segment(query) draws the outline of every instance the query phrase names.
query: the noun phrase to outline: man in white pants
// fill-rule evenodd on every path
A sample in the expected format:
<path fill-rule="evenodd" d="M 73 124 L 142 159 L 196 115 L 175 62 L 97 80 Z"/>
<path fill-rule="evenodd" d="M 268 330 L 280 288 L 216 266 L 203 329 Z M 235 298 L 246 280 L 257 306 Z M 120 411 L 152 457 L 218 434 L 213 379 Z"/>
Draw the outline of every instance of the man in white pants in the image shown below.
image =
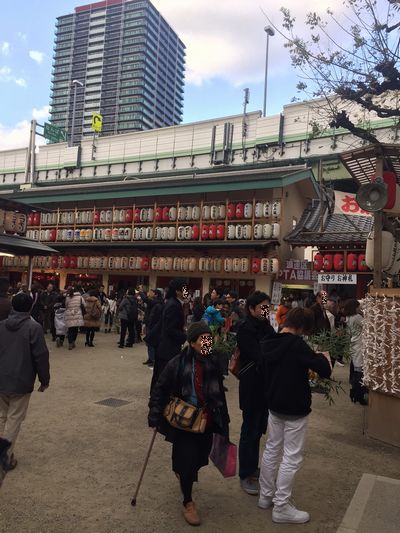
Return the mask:
<path fill-rule="evenodd" d="M 17 463 L 13 453 L 17 437 L 22 423 L 26 416 L 30 398 L 37 374 L 41 384 L 38 390 L 42 393 L 49 385 L 50 378 L 49 371 L 49 354 L 41 325 L 31 318 L 30 313 L 33 302 L 32 296 L 22 292 L 14 296 L 12 303 L 12 309 L 8 318 L 0 322 L 0 437 L 12 443 L 8 451 L 9 460 L 8 470 L 15 468 Z"/>
<path fill-rule="evenodd" d="M 263 457 L 259 481 L 260 487 L 259 507 L 266 509 L 273 505 L 272 520 L 278 523 L 306 523 L 311 518 L 307 512 L 299 510 L 290 502 L 295 475 L 302 462 L 308 416 L 311 411 L 311 392 L 307 373 L 310 368 L 326 379 L 330 376 L 332 368 L 329 353 L 316 354 L 300 336 L 309 333 L 313 327 L 313 312 L 307 309 L 295 308 L 288 312 L 281 332 L 265 341 L 263 346 L 265 361 L 265 387 L 269 412 L 267 433 L 268 437 Z"/>

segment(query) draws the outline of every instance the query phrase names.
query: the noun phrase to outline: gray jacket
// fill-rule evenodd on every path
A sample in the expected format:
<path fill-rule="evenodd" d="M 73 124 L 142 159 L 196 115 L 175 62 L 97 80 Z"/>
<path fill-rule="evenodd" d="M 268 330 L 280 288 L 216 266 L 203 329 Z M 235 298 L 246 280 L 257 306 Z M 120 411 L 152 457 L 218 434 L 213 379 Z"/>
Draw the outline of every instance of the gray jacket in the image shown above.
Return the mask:
<path fill-rule="evenodd" d="M 49 367 L 49 353 L 41 325 L 31 318 L 30 314 L 25 312 L 17 312 L 12 310 L 8 318 L 0 322 L 0 393 L 7 394 L 26 394 L 32 392 L 37 374 L 41 385 L 48 385 L 50 380 Z"/>

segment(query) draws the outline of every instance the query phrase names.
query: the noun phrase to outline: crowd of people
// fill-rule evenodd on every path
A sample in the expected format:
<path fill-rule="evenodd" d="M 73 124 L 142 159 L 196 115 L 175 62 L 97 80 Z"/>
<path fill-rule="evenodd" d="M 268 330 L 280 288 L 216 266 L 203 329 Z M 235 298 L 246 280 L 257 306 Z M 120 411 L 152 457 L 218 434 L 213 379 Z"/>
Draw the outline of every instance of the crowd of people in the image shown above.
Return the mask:
<path fill-rule="evenodd" d="M 297 509 L 290 500 L 295 475 L 302 461 L 305 437 L 311 406 L 310 369 L 325 379 L 329 377 L 335 362 L 326 351 L 312 349 L 303 337 L 328 332 L 332 334 L 346 327 L 350 335 L 351 373 L 351 400 L 365 404 L 362 380 L 362 317 L 358 300 L 348 300 L 343 305 L 323 291 L 317 294 L 314 301 L 304 302 L 283 297 L 276 313 L 278 332 L 270 324 L 271 299 L 265 292 L 255 291 L 244 300 L 239 299 L 236 291 L 214 288 L 202 299 L 189 293 L 186 280 L 171 279 L 166 291 L 156 288 L 145 291 L 142 286 L 129 288 L 124 294 L 106 293 L 104 286 L 83 291 L 78 285 L 57 292 L 51 283 L 45 290 L 20 288 L 11 295 L 7 279 L 0 279 L 0 462 L 7 470 L 15 468 L 14 446 L 37 375 L 41 384 L 39 390 L 43 391 L 50 385 L 49 356 L 44 334 L 50 334 L 57 347 L 61 347 L 67 338 L 69 351 L 75 349 L 79 331 L 86 334 L 85 347 L 93 347 L 96 331 L 119 334 L 118 348 L 132 347 L 143 340 L 148 351 L 144 363 L 153 369 L 149 405 L 149 425 L 165 435 L 172 444 L 172 468 L 179 481 L 183 497 L 183 516 L 190 525 L 200 525 L 200 518 L 192 497 L 192 489 L 200 468 L 207 464 L 215 433 L 229 439 L 229 420 L 224 379 L 228 372 L 228 361 L 235 348 L 240 355 L 239 388 L 239 404 L 242 414 L 239 447 L 239 475 L 242 491 L 257 496 L 260 508 L 273 507 L 272 520 L 278 523 L 303 523 L 309 520 L 309 513 Z M 170 425 L 163 414 L 172 396 L 201 411 L 204 424 L 203 432 L 185 431 Z M 260 467 L 260 439 L 267 432 L 268 436 Z M 26 344 L 26 335 L 15 334 L 25 329 L 33 341 Z"/>

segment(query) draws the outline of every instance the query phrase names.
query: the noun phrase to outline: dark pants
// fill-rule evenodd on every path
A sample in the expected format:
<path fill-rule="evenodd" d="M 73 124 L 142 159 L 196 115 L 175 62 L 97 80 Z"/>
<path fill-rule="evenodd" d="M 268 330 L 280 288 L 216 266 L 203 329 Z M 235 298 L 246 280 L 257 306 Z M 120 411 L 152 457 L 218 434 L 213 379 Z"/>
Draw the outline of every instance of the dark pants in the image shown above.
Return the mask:
<path fill-rule="evenodd" d="M 160 359 L 160 358 L 156 356 L 155 359 L 153 371 L 153 374 L 150 388 L 150 392 L 152 391 L 154 387 L 157 382 L 159 377 L 167 364 L 169 361 L 169 359 Z"/>
<path fill-rule="evenodd" d="M 239 446 L 239 475 L 241 479 L 245 479 L 254 475 L 258 467 L 259 457 L 259 451 L 260 439 L 262 435 L 263 420 L 265 416 L 263 413 L 252 410 L 251 411 L 243 410 L 242 415 L 243 422 L 242 422 Z"/>
<path fill-rule="evenodd" d="M 112 313 L 109 311 L 106 312 L 104 320 L 105 326 L 109 325 L 109 329 L 111 329 L 113 324 L 114 317 L 114 313 Z"/>
<path fill-rule="evenodd" d="M 93 342 L 95 334 L 95 328 L 91 327 L 90 328 L 86 328 L 86 343 L 89 345 L 93 344 Z"/>
<path fill-rule="evenodd" d="M 147 344 L 148 360 L 153 362 L 154 364 L 155 358 L 155 347 L 148 345 Z"/>
<path fill-rule="evenodd" d="M 76 341 L 78 334 L 78 327 L 72 327 L 68 328 L 68 333 L 67 333 L 69 345 Z"/>
<path fill-rule="evenodd" d="M 129 321 L 121 318 L 120 323 L 121 327 L 120 336 L 120 345 L 124 345 L 125 341 L 126 332 L 128 331 L 128 334 L 127 345 L 133 345 L 135 342 L 135 321 Z"/>
<path fill-rule="evenodd" d="M 142 342 L 141 334 L 142 332 L 142 322 L 138 320 L 137 319 L 135 328 L 136 330 L 136 342 L 140 343 L 141 342 Z"/>

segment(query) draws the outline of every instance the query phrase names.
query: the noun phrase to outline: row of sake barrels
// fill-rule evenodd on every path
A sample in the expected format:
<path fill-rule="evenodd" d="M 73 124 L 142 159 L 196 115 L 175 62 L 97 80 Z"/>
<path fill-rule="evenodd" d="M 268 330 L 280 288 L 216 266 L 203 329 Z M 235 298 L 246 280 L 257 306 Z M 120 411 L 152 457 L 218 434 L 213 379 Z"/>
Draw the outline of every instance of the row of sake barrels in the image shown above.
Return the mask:
<path fill-rule="evenodd" d="M 201 210 L 200 206 L 168 206 L 133 208 L 124 208 L 85 210 L 76 210 L 46 213 L 40 213 L 34 212 L 29 214 L 27 222 L 29 226 L 49 225 L 88 224 L 128 223 L 151 222 L 155 220 L 160 222 L 177 221 L 183 221 L 212 220 L 224 220 L 226 216 L 230 219 L 251 219 L 254 213 L 254 218 L 270 217 L 279 218 L 281 211 L 280 200 L 271 202 L 256 202 L 254 206 L 252 202 L 242 202 L 223 204 L 203 205 Z"/>
<path fill-rule="evenodd" d="M 250 273 L 276 274 L 279 269 L 278 259 L 262 258 L 254 257 L 250 259 L 246 257 L 229 257 L 224 259 L 215 257 L 189 257 L 155 256 L 151 258 L 147 256 L 72 256 L 50 256 L 46 257 L 35 257 L 33 265 L 38 268 L 69 269 L 136 270 L 146 271 L 150 269 L 156 271 L 185 271 L 194 272 L 197 268 L 201 272 L 219 272 L 223 271 L 227 273 Z M 28 266 L 28 258 L 2 258 L 4 266 Z M 4 259 L 12 260 L 5 264 Z"/>
<path fill-rule="evenodd" d="M 158 240 L 198 240 L 200 235 L 202 240 L 223 240 L 225 236 L 225 224 L 203 224 L 200 229 L 198 225 L 189 226 L 159 226 L 154 229 L 149 226 L 144 226 L 132 228 L 128 227 L 110 228 L 87 228 L 75 229 L 69 228 L 59 229 L 51 228 L 44 230 L 28 230 L 26 235 L 29 239 L 52 242 L 58 241 L 62 242 L 102 240 L 108 241 L 115 240 L 135 241 Z M 227 225 L 227 239 L 232 240 L 250 240 L 253 234 L 254 239 L 278 239 L 280 234 L 280 226 L 278 222 L 271 224 L 256 224 L 253 228 L 250 224 L 244 225 Z"/>
<path fill-rule="evenodd" d="M 278 239 L 280 234 L 280 223 L 274 223 L 272 224 L 255 224 L 253 228 L 250 224 L 244 225 L 228 225 L 227 232 L 227 237 L 229 240 L 236 239 L 251 239 L 253 234 L 254 239 Z"/>
<path fill-rule="evenodd" d="M 0 267 L 28 267 L 29 263 L 29 257 L 27 256 L 16 256 L 12 257 L 0 256 Z"/>
<path fill-rule="evenodd" d="M 362 272 L 370 270 L 366 264 L 366 258 L 365 253 L 358 253 L 352 252 L 347 254 L 346 265 L 345 264 L 345 258 L 343 253 L 329 253 L 325 254 L 317 253 L 314 257 L 314 270 L 329 272 L 334 271 L 340 272 L 344 271 L 346 266 L 346 271 L 357 271 Z"/>
<path fill-rule="evenodd" d="M 281 206 L 280 201 L 276 201 L 272 202 L 256 202 L 254 206 L 254 218 L 268 218 L 270 217 L 279 218 L 281 213 Z M 253 204 L 249 202 L 245 203 L 239 202 L 237 203 L 229 203 L 227 207 L 227 218 L 231 220 L 234 219 L 251 219 L 253 216 Z"/>

